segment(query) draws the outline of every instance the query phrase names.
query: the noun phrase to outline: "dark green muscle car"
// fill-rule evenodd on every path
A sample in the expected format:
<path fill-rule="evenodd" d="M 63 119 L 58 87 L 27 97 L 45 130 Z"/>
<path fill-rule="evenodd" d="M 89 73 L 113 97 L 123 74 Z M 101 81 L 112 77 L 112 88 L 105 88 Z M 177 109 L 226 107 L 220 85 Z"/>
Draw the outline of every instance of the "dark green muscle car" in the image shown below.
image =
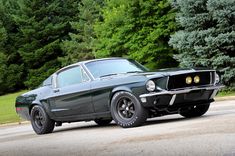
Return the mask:
<path fill-rule="evenodd" d="M 31 121 L 32 127 L 37 134 L 51 133 L 55 125 L 60 126 L 65 122 L 88 121 L 94 120 L 99 125 L 107 125 L 113 120 L 120 126 L 125 128 L 139 126 L 145 122 L 147 118 L 155 117 L 165 115 L 178 113 L 187 118 L 200 116 L 206 113 L 214 97 L 222 86 L 219 76 L 215 70 L 201 69 L 165 69 L 154 72 L 150 71 L 136 61 L 130 59 L 116 58 L 108 58 L 106 59 L 99 59 L 80 62 L 65 67 L 56 72 L 46 79 L 39 88 L 28 92 L 16 98 L 16 111 L 21 117 Z"/>

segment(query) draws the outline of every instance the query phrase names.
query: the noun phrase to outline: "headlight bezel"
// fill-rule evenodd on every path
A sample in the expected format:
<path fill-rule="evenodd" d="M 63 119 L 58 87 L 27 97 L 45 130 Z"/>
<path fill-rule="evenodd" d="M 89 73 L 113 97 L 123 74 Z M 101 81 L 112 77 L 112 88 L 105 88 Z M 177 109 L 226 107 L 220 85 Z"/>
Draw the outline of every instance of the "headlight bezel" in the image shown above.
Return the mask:
<path fill-rule="evenodd" d="M 153 80 L 149 80 L 147 81 L 145 86 L 146 86 L 147 91 L 152 92 L 156 90 L 156 85 L 154 81 Z"/>
<path fill-rule="evenodd" d="M 220 77 L 218 73 L 216 71 L 215 74 L 215 84 L 218 84 L 220 81 Z"/>

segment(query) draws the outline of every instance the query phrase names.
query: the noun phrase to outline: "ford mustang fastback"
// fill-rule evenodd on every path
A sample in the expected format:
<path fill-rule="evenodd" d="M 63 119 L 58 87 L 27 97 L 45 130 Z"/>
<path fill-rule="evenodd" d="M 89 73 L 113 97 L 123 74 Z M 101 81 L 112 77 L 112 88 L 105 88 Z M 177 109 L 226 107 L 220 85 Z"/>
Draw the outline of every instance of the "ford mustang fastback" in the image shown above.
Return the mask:
<path fill-rule="evenodd" d="M 215 70 L 198 68 L 188 69 L 164 69 L 152 72 L 134 60 L 121 58 L 109 58 L 105 59 L 98 59 L 80 62 L 70 65 L 59 70 L 46 79 L 37 89 L 30 91 L 16 98 L 16 112 L 24 119 L 30 120 L 34 131 L 38 134 L 42 134 L 51 133 L 55 126 L 60 126 L 66 122 L 89 121 L 94 120 L 97 124 L 102 126 L 107 125 L 113 120 L 122 127 L 126 128 L 139 126 L 143 124 L 147 118 L 155 117 L 172 114 L 179 114 L 187 118 L 201 116 L 207 112 L 211 102 L 214 102 L 214 97 L 222 86 L 219 76 Z"/>

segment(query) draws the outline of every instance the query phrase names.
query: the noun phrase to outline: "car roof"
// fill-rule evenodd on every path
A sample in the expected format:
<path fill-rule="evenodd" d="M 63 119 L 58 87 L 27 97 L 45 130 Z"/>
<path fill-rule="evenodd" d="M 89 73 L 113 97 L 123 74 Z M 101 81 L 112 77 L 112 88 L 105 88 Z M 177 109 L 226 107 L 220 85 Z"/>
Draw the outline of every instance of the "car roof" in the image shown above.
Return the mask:
<path fill-rule="evenodd" d="M 112 58 L 107 58 L 95 59 L 89 60 L 78 62 L 79 63 L 86 64 L 87 63 L 99 61 L 108 60 L 112 60 L 121 59 L 125 59 L 127 58 L 115 57 L 110 57 Z"/>
<path fill-rule="evenodd" d="M 83 61 L 78 62 L 64 67 L 55 72 L 56 73 L 58 73 L 66 69 L 74 66 L 88 63 L 93 62 L 107 60 L 111 60 L 122 59 L 126 60 L 126 58 L 116 57 L 110 57 L 112 58 L 107 58 L 95 59 Z"/>

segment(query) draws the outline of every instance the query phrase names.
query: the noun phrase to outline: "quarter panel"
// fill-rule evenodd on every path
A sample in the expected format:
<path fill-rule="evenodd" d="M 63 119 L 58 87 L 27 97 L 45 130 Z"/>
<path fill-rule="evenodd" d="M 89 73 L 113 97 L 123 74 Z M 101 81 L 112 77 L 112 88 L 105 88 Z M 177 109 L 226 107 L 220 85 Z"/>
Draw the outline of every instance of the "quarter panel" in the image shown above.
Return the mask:
<path fill-rule="evenodd" d="M 23 94 L 20 96 L 16 98 L 16 105 L 15 103 L 16 108 L 21 108 L 22 110 L 23 111 L 19 111 L 20 109 L 16 112 L 25 119 L 30 120 L 30 110 L 33 105 L 40 105 L 44 108 L 48 115 L 52 118 L 53 116 L 50 111 L 49 104 L 44 102 L 43 103 L 43 99 L 47 96 L 51 94 L 52 90 L 51 86 L 44 86 L 28 92 Z"/>

